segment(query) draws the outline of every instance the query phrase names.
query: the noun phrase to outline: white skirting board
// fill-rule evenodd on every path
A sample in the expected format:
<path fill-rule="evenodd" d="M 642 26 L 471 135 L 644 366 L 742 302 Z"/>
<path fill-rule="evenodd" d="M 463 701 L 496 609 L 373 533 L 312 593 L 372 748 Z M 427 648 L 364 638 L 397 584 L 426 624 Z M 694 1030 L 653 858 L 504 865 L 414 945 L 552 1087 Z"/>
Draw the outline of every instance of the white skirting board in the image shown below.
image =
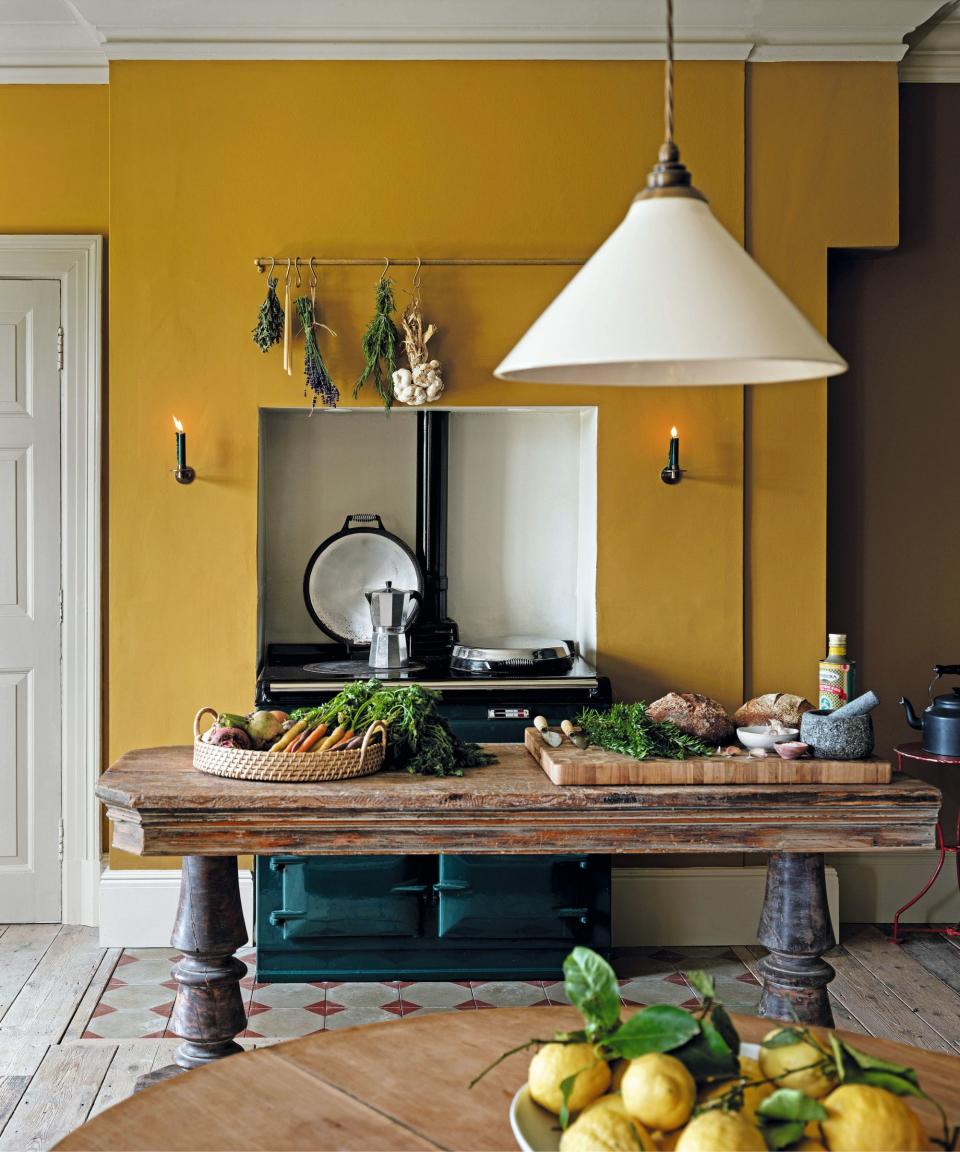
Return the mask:
<path fill-rule="evenodd" d="M 764 867 L 615 867 L 613 877 L 614 945 L 643 946 L 746 944 L 754 942 L 765 888 Z M 827 893 L 833 922 L 890 923 L 896 909 L 921 888 L 932 872 L 938 855 L 934 852 L 906 853 L 891 852 L 827 857 Z M 100 942 L 105 947 L 168 947 L 178 901 L 180 874 L 178 870 L 107 870 L 102 874 L 100 890 Z M 960 901 L 951 857 L 935 886 L 905 917 L 905 922 L 960 922 Z M 239 875 L 242 905 L 249 930 L 253 924 L 253 883 L 249 871 Z"/>
<path fill-rule="evenodd" d="M 180 879 L 180 869 L 148 870 L 116 870 L 108 867 L 100 878 L 100 946 L 105 947 L 168 947 L 178 906 Z M 239 874 L 240 896 L 249 939 L 254 920 L 254 887 L 251 872 L 242 870 Z"/>

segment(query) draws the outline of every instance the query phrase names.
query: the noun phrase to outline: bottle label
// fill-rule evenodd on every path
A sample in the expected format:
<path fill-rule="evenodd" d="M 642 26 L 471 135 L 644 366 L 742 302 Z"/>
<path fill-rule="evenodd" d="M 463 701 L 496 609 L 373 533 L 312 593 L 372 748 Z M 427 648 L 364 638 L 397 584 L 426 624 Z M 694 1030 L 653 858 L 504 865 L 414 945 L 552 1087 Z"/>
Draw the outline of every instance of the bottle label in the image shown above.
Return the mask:
<path fill-rule="evenodd" d="M 819 710 L 834 711 L 848 702 L 852 697 L 854 669 L 853 665 L 845 662 L 821 661 L 819 679 Z"/>

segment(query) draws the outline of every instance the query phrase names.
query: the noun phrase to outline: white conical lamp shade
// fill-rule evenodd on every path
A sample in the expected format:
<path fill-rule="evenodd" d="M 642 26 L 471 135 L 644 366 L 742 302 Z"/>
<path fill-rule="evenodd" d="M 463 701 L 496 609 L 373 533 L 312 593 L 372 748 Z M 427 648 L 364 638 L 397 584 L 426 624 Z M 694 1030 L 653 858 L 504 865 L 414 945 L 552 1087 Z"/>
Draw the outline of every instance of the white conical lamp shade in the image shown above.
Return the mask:
<path fill-rule="evenodd" d="M 494 373 L 505 380 L 584 385 L 657 386 L 773 383 L 831 376 L 847 370 L 844 361 L 715 218 L 704 200 L 687 195 L 665 195 L 635 199 L 623 222 L 536 321 Z"/>

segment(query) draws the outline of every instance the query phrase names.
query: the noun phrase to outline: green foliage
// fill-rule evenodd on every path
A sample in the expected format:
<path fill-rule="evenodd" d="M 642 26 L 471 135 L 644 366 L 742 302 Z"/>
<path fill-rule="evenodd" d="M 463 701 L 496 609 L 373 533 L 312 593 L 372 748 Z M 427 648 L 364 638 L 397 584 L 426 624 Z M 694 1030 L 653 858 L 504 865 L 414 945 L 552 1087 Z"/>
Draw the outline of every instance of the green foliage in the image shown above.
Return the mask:
<path fill-rule="evenodd" d="M 607 961 L 590 949 L 577 946 L 565 960 L 563 966 L 566 993 L 569 1000 L 581 1013 L 585 1020 L 587 1036 L 609 1033 L 619 1022 L 621 1004 L 618 984 L 614 971 Z"/>
<path fill-rule="evenodd" d="M 272 345 L 282 341 L 284 330 L 284 311 L 276 295 L 277 279 L 268 276 L 266 297 L 260 307 L 257 322 L 251 334 L 254 341 L 263 352 L 267 352 Z"/>
<path fill-rule="evenodd" d="M 578 717 L 578 723 L 591 744 L 607 750 L 621 753 L 639 760 L 654 758 L 681 760 L 693 756 L 705 756 L 711 754 L 711 747 L 701 740 L 682 732 L 673 723 L 658 723 L 649 718 L 645 702 L 628 703 L 616 703 L 607 711 L 584 709 Z"/>
<path fill-rule="evenodd" d="M 803 1138 L 806 1123 L 813 1121 L 818 1122 L 827 1119 L 827 1112 L 820 1103 L 797 1090 L 781 1088 L 761 1102 L 757 1109 L 757 1118 L 768 1149 L 779 1150 L 799 1141 Z"/>
<path fill-rule="evenodd" d="M 672 1005 L 652 1005 L 639 1011 L 604 1041 L 604 1048 L 610 1055 L 628 1059 L 634 1059 L 648 1053 L 676 1052 L 700 1033 L 702 1024 L 688 1011 Z"/>
<path fill-rule="evenodd" d="M 806 1037 L 804 1032 L 795 1028 L 788 1028 L 783 1029 L 772 1036 L 766 1039 L 761 1043 L 761 1047 L 771 1049 L 795 1044 L 804 1042 Z"/>
<path fill-rule="evenodd" d="M 384 276 L 377 282 L 375 312 L 362 338 L 361 347 L 364 359 L 364 368 L 354 385 L 353 396 L 357 397 L 361 388 L 372 376 L 375 388 L 383 401 L 385 409 L 389 411 L 394 399 L 392 375 L 396 368 L 398 351 L 403 339 L 392 318 L 395 307 L 391 280 Z"/>
<path fill-rule="evenodd" d="M 715 980 L 709 974 L 699 970 L 686 971 L 684 976 L 688 984 L 695 990 L 702 1001 L 710 1001 L 716 998 Z"/>
<path fill-rule="evenodd" d="M 489 764 L 495 759 L 476 744 L 460 740 L 435 708 L 440 695 L 417 684 L 393 688 L 386 687 L 378 679 L 351 682 L 328 703 L 317 709 L 301 709 L 291 713 L 293 719 L 305 718 L 330 724 L 345 715 L 345 723 L 358 733 L 377 721 L 383 721 L 388 726 L 388 751 L 392 762 L 412 773 L 437 776 L 461 776 L 465 768 Z"/>

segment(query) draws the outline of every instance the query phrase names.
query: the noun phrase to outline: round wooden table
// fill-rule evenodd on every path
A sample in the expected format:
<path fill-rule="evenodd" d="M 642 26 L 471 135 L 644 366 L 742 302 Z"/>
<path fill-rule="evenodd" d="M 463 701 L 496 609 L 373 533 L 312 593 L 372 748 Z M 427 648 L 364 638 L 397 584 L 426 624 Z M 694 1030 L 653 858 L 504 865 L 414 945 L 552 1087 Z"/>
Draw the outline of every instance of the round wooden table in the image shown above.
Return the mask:
<path fill-rule="evenodd" d="M 56 1145 L 61 1150 L 279 1150 L 292 1149 L 329 1150 L 516 1149 L 507 1117 L 512 1096 L 525 1079 L 530 1054 L 518 1052 L 469 1091 L 469 1081 L 504 1051 L 532 1037 L 550 1038 L 556 1031 L 576 1027 L 581 1017 L 572 1009 L 527 1007 L 437 1014 L 325 1033 L 229 1057 L 154 1085 L 98 1115 Z M 922 1086 L 944 1104 L 953 1122 L 960 1118 L 960 1057 L 930 1053 L 892 1042 L 847 1034 L 848 1041 L 880 1057 L 916 1067 Z M 734 1017 L 743 1040 L 758 1042 L 771 1027 L 771 1021 L 748 1017 Z M 913 1101 L 931 1134 L 940 1132 L 935 1110 L 921 1101 Z"/>

